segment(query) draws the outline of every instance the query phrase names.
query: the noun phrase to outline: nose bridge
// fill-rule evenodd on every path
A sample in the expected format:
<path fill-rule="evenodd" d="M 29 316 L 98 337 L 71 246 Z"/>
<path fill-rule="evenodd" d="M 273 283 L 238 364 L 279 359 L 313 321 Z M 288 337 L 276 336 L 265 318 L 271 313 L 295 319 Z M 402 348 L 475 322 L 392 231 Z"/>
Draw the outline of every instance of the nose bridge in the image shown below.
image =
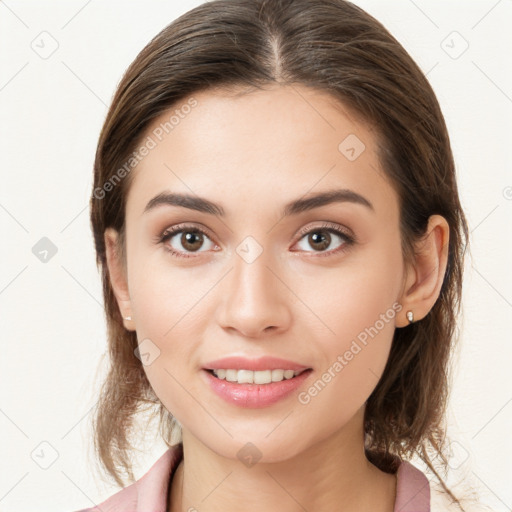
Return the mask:
<path fill-rule="evenodd" d="M 271 250 L 265 249 L 253 239 L 248 237 L 237 248 L 233 256 L 233 266 L 222 302 L 220 321 L 224 327 L 233 327 L 246 335 L 255 336 L 270 326 L 280 329 L 284 327 L 289 321 L 290 316 L 287 304 L 287 289 L 276 276 L 280 274 Z"/>

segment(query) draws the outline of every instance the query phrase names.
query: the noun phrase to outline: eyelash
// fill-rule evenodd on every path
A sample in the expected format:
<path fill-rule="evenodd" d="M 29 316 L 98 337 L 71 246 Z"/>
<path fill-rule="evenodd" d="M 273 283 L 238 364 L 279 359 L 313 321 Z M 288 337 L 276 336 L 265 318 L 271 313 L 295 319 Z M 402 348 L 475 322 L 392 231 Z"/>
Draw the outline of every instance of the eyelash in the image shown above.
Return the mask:
<path fill-rule="evenodd" d="M 325 232 L 334 233 L 344 240 L 344 243 L 336 249 L 329 251 L 319 251 L 315 257 L 331 256 L 347 250 L 356 243 L 356 238 L 346 232 L 337 225 L 332 223 L 324 223 L 323 225 L 311 228 L 303 228 L 299 233 L 300 236 L 297 241 L 298 242 L 308 234 L 316 232 Z M 174 250 L 164 243 L 180 232 L 190 232 L 199 233 L 210 238 L 207 232 L 199 227 L 184 224 L 180 224 L 167 229 L 157 237 L 157 243 L 164 244 L 165 249 L 173 256 L 181 258 L 187 258 L 196 257 Z"/>

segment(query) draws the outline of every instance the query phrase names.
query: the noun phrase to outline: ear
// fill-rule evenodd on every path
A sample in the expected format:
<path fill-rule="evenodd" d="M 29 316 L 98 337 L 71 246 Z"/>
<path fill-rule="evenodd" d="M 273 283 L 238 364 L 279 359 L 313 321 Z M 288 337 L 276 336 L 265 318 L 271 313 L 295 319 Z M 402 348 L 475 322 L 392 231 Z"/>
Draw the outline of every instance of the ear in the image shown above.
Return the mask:
<path fill-rule="evenodd" d="M 134 330 L 134 320 L 132 315 L 131 304 L 128 287 L 126 272 L 122 259 L 120 244 L 119 234 L 114 228 L 107 228 L 104 233 L 104 237 L 106 252 L 106 256 L 109 279 L 115 295 L 125 328 L 129 330 Z M 132 318 L 127 321 L 126 317 Z"/>
<path fill-rule="evenodd" d="M 397 318 L 396 327 L 403 327 L 410 324 L 406 316 L 407 311 L 412 311 L 414 316 L 414 322 L 426 316 L 434 305 L 439 296 L 447 265 L 448 258 L 449 226 L 445 218 L 439 215 L 431 215 L 429 220 L 425 236 L 416 244 L 415 249 L 414 261 L 408 265 L 399 303 L 403 306 L 401 313 Z"/>

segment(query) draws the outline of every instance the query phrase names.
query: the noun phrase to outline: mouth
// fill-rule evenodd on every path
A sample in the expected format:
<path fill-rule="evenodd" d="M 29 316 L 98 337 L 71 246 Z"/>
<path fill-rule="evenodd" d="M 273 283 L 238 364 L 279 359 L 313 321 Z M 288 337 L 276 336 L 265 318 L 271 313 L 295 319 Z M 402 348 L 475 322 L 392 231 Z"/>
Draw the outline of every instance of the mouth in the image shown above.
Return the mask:
<path fill-rule="evenodd" d="M 293 396 L 293 393 L 301 387 L 313 372 L 313 368 L 287 369 L 248 370 L 241 368 L 235 369 L 231 368 L 202 368 L 206 383 L 214 393 L 229 404 L 245 408 L 261 408 L 268 407 Z"/>

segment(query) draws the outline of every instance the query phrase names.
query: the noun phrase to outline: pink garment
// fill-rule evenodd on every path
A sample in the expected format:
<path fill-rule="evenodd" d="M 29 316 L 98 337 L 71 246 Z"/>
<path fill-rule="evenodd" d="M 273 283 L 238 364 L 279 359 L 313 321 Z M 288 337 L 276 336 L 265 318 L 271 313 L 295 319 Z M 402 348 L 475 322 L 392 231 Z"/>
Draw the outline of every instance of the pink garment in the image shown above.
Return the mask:
<path fill-rule="evenodd" d="M 75 512 L 166 512 L 169 485 L 172 477 L 183 456 L 183 447 L 181 443 L 167 450 L 145 474 L 135 482 L 119 491 L 100 504 L 92 508 L 82 509 Z M 397 472 L 397 494 L 394 508 L 394 512 L 430 512 L 430 488 L 428 479 L 421 471 L 407 461 L 402 461 Z"/>

